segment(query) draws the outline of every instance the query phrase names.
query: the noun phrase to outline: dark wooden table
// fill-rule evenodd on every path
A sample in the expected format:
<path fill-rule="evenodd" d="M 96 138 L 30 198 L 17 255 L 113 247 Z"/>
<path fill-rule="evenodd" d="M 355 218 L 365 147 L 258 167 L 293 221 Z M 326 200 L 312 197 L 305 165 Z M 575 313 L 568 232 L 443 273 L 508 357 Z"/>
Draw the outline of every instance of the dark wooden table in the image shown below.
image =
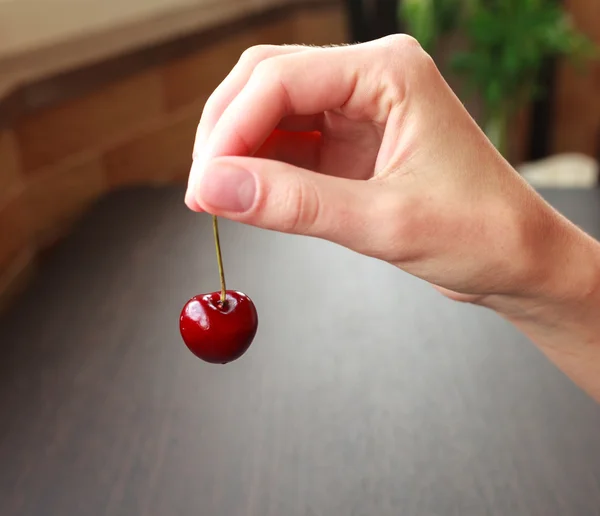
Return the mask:
<path fill-rule="evenodd" d="M 93 209 L 74 233 L 48 259 L 30 291 L 0 321 L 0 516 L 31 516 L 367 516 L 600 515 L 600 408 L 562 376 L 524 337 L 491 312 L 447 301 L 425 284 L 389 266 L 319 240 L 281 235 L 223 222 L 222 235 L 229 285 L 252 295 L 260 313 L 260 328 L 252 349 L 239 361 L 224 367 L 206 365 L 191 356 L 178 335 L 178 313 L 189 296 L 218 287 L 209 216 L 192 214 L 182 205 L 182 189 L 128 191 L 110 196 Z M 600 237 L 600 192 L 547 192 L 555 206 L 595 235 Z"/>

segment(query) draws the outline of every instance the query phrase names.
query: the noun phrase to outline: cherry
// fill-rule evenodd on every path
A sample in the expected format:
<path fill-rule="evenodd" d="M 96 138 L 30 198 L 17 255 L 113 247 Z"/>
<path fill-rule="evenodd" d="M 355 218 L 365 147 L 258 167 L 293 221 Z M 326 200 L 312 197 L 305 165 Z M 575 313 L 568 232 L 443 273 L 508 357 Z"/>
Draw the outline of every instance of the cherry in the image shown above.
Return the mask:
<path fill-rule="evenodd" d="M 247 351 L 257 331 L 258 319 L 254 304 L 249 297 L 242 293 L 234 291 L 227 291 L 225 303 L 221 303 L 220 292 L 215 292 L 194 297 L 187 302 L 182 311 L 180 319 L 180 329 L 184 342 L 193 354 L 206 362 L 224 364 L 238 359 Z"/>
<path fill-rule="evenodd" d="M 251 299 L 246 295 L 240 292 L 226 290 L 225 280 L 220 245 L 217 218 L 213 215 L 213 228 L 221 286 L 221 291 L 192 297 L 184 306 L 181 312 L 179 325 L 181 335 L 188 349 L 197 357 L 207 362 L 225 364 L 240 358 L 247 350 L 251 344 L 257 331 L 258 323 L 257 311 Z"/>

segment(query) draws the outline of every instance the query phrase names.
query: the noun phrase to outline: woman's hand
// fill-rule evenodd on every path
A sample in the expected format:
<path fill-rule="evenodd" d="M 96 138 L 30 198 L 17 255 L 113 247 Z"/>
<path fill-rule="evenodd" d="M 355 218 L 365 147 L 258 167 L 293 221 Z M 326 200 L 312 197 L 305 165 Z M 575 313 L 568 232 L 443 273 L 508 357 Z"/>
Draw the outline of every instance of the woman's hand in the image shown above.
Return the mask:
<path fill-rule="evenodd" d="M 208 101 L 198 129 L 186 201 L 188 207 L 264 228 L 324 238 L 394 265 L 435 285 L 453 299 L 476 302 L 494 309 L 524 331 L 571 376 L 600 400 L 600 245 L 549 207 L 496 151 L 445 82 L 431 59 L 411 37 L 398 35 L 359 45 L 329 48 L 259 46 L 248 50 Z"/>
<path fill-rule="evenodd" d="M 544 227 L 546 213 L 537 206 L 529 207 L 535 197 L 512 168 L 496 152 L 443 79 L 428 55 L 409 36 L 395 36 L 360 45 L 331 48 L 261 46 L 249 49 L 208 102 L 198 130 L 187 201 L 188 206 L 264 228 L 321 237 L 394 264 L 438 286 L 468 296 L 517 292 L 531 275 L 532 258 L 524 241 L 532 242 Z"/>

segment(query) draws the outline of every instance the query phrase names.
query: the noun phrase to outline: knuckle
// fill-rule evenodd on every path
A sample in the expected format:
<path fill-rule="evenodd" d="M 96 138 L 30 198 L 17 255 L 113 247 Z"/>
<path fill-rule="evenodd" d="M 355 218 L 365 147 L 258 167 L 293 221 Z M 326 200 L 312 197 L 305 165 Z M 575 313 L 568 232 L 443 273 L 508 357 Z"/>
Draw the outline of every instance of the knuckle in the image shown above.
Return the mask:
<path fill-rule="evenodd" d="M 421 45 L 416 38 L 407 34 L 400 33 L 387 36 L 383 39 L 384 43 L 388 46 L 392 48 L 396 51 L 413 51 L 422 49 Z"/>
<path fill-rule="evenodd" d="M 422 49 L 414 56 L 415 71 L 422 77 L 431 78 L 439 76 L 439 72 L 434 60 L 431 56 Z"/>
<path fill-rule="evenodd" d="M 320 215 L 320 200 L 316 189 L 312 183 L 308 181 L 303 181 L 298 177 L 294 187 L 289 190 L 289 195 L 286 210 L 289 215 L 286 219 L 284 226 L 286 232 L 298 234 L 304 234 L 313 232 Z"/>
<path fill-rule="evenodd" d="M 277 48 L 275 45 L 269 45 L 264 44 L 260 45 L 257 45 L 250 47 L 244 51 L 241 55 L 239 60 L 241 64 L 254 67 L 259 63 L 268 58 L 272 56 Z"/>
<path fill-rule="evenodd" d="M 252 76 L 253 74 L 254 79 L 260 82 L 263 81 L 267 81 L 267 80 L 271 82 L 279 80 L 281 75 L 281 60 L 274 57 L 270 57 L 259 62 L 255 67 Z"/>
<path fill-rule="evenodd" d="M 279 48 L 277 45 L 255 45 L 243 51 L 239 61 L 241 66 L 252 68 L 254 68 L 265 60 L 278 54 Z"/>
<path fill-rule="evenodd" d="M 399 60 L 404 68 L 406 63 L 410 64 L 409 70 L 414 70 L 418 73 L 433 73 L 437 68 L 431 56 L 426 52 L 415 38 L 409 35 L 403 34 L 394 34 L 383 39 L 387 39 L 385 46 L 389 52 L 393 54 L 393 58 Z"/>

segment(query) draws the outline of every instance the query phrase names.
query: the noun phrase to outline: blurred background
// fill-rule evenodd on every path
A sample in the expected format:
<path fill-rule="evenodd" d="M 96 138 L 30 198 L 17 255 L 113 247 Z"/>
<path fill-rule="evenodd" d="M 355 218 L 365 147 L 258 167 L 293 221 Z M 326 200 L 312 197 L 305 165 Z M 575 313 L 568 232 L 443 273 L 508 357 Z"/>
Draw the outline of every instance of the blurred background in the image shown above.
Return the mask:
<path fill-rule="evenodd" d="M 182 206 L 195 131 L 206 100 L 247 48 L 262 43 L 324 45 L 363 42 L 399 32 L 412 33 L 431 54 L 467 108 L 505 157 L 561 210 L 595 236 L 600 236 L 598 165 L 600 157 L 600 1 L 583 0 L 0 0 L 0 417 L 0 514 L 5 515 L 306 515 L 598 515 L 600 475 L 600 411 L 529 346 L 525 338 L 491 314 L 472 307 L 455 305 L 393 268 L 323 242 L 277 235 L 223 222 L 222 239 L 230 287 L 245 290 L 256 302 L 261 322 L 255 346 L 242 360 L 223 369 L 199 364 L 183 347 L 176 326 L 180 308 L 190 296 L 219 288 L 209 219 Z"/>
<path fill-rule="evenodd" d="M 497 146 L 535 185 L 592 187 L 598 184 L 597 161 L 600 149 L 600 73 L 595 44 L 600 42 L 600 4 L 583 0 L 486 2 L 458 0 L 378 0 L 312 1 L 280 0 L 186 0 L 68 1 L 4 0 L 0 5 L 0 227 L 3 231 L 0 258 L 0 293 L 16 289 L 34 256 L 55 242 L 86 207 L 107 192 L 130 186 L 184 181 L 187 175 L 194 130 L 206 99 L 247 47 L 262 43 L 335 44 L 366 41 L 401 31 L 413 34 L 435 58 L 454 89 Z"/>

